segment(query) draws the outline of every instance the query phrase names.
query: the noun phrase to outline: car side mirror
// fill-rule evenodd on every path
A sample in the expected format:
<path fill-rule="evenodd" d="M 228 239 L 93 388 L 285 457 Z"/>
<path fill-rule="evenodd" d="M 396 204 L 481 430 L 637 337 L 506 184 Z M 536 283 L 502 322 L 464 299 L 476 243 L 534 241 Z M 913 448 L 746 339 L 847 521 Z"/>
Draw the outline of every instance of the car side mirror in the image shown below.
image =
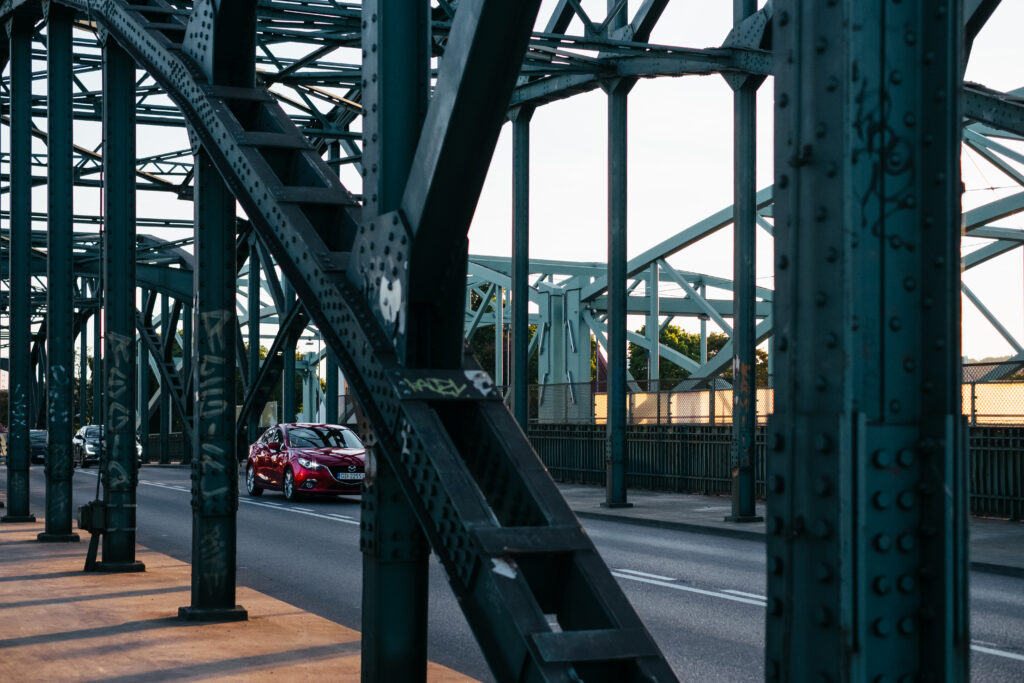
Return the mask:
<path fill-rule="evenodd" d="M 280 451 L 281 447 L 281 443 L 279 442 L 270 442 L 266 445 L 268 445 L 269 450 L 277 452 L 278 451 Z"/>

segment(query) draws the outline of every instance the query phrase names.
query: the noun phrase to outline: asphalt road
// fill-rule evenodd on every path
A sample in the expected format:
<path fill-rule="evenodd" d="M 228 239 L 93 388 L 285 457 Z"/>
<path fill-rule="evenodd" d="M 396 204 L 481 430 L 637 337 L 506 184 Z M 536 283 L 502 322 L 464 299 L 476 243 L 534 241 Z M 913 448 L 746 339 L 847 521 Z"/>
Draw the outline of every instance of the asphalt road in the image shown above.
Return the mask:
<path fill-rule="evenodd" d="M 760 542 L 658 529 L 587 519 L 585 527 L 682 681 L 761 681 L 764 637 L 764 551 Z M 242 483 L 238 538 L 238 582 L 349 627 L 360 629 L 361 555 L 358 548 L 358 497 L 287 503 L 279 493 L 268 492 L 261 498 L 248 498 Z M 1024 579 L 974 572 L 971 576 L 972 681 L 1024 681 Z M 138 543 L 187 562 L 191 555 L 189 472 L 187 468 L 146 466 L 141 469 L 138 496 Z M 448 587 L 444 570 L 435 560 L 431 566 L 429 658 L 487 682 L 493 679 Z M 75 506 L 95 497 L 96 469 L 76 470 L 74 485 Z M 44 511 L 42 466 L 34 466 L 31 478 L 31 510 L 38 515 Z M 0 480 L 6 486 L 6 471 L 1 471 Z"/>

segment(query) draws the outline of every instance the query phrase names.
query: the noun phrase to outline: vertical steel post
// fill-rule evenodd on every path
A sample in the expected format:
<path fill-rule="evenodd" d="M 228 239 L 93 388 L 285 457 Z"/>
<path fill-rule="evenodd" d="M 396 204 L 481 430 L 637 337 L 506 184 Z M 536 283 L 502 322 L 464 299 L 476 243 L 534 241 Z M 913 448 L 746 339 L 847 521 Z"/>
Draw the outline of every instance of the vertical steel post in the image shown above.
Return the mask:
<path fill-rule="evenodd" d="M 103 423 L 105 448 L 101 468 L 107 527 L 103 536 L 102 559 L 95 567 L 100 571 L 130 572 L 144 570 L 144 564 L 135 559 L 137 462 L 135 419 L 136 402 L 135 315 L 135 65 L 129 54 L 109 37 L 103 45 L 103 139 L 105 240 L 103 252 L 105 337 L 104 360 L 104 395 L 106 406 Z"/>
<path fill-rule="evenodd" d="M 259 372 L 260 358 L 261 266 L 258 248 L 255 235 L 251 235 L 249 241 L 248 290 L 247 302 L 248 314 L 248 373 L 250 382 L 254 382 Z M 259 437 L 258 430 L 260 416 L 252 411 L 248 417 L 247 430 L 248 443 L 252 443 Z M 239 443 L 239 453 L 242 454 L 242 445 Z"/>
<path fill-rule="evenodd" d="M 170 387 L 161 375 L 160 380 L 160 390 L 158 407 L 159 413 L 160 435 L 160 464 L 166 464 L 170 463 L 170 433 L 172 429 L 172 415 Z M 166 348 L 170 343 L 171 336 L 174 332 L 170 325 L 170 296 L 164 293 L 160 298 L 160 317 L 161 342 Z M 157 360 L 162 363 L 164 358 Z M 190 446 L 184 445 L 185 450 Z"/>
<path fill-rule="evenodd" d="M 142 447 L 142 461 L 147 463 L 149 455 L 149 400 L 150 396 L 149 377 L 149 351 L 145 343 L 140 338 L 137 342 L 137 379 L 138 383 L 137 394 L 137 426 L 139 440 Z"/>
<path fill-rule="evenodd" d="M 31 229 L 31 132 L 32 128 L 31 95 L 32 62 L 31 47 L 34 19 L 16 12 L 7 25 L 10 41 L 10 136 L 11 144 L 10 167 L 10 192 L 9 297 L 9 436 L 7 466 L 7 513 L 0 521 L 13 523 L 34 522 L 36 518 L 29 511 L 30 425 L 29 386 L 32 381 L 30 357 L 31 341 L 31 284 L 30 261 Z"/>
<path fill-rule="evenodd" d="M 399 485 L 397 477 L 377 445 L 371 447 L 368 457 L 377 468 L 377 476 L 366 486 L 362 497 L 363 607 L 362 681 L 425 681 L 426 675 L 428 572 L 428 552 L 425 538 Z M 364 25 L 363 44 L 367 52 L 362 69 L 370 84 L 364 87 L 364 107 L 377 114 L 364 117 L 363 169 L 370 172 L 364 177 L 365 215 L 368 219 L 399 208 L 426 108 L 429 89 L 429 21 L 430 3 L 425 0 L 405 0 L 398 2 L 367 0 L 363 6 Z"/>
<path fill-rule="evenodd" d="M 648 391 L 660 391 L 660 328 L 659 267 L 656 262 L 649 267 L 647 285 L 648 309 L 645 324 L 645 335 L 652 346 L 648 354 Z"/>
<path fill-rule="evenodd" d="M 97 425 L 102 425 L 104 412 L 103 401 L 103 376 L 102 372 L 103 354 L 103 310 L 102 305 L 104 294 L 98 277 L 93 283 L 93 297 L 95 301 L 95 312 L 92 317 L 93 335 L 93 352 L 92 375 L 93 395 L 92 408 L 90 414 L 90 423 Z M 99 246 L 102 251 L 106 238 L 106 231 L 102 230 L 99 237 Z"/>
<path fill-rule="evenodd" d="M 194 324 L 193 309 L 191 305 L 187 304 L 183 306 L 182 317 L 182 371 L 181 378 L 188 388 L 188 396 L 193 396 L 197 385 L 194 370 L 195 364 L 193 360 L 193 328 Z M 192 420 L 193 426 L 195 421 L 194 406 L 190 400 L 185 402 L 186 415 L 182 415 L 182 420 Z M 188 452 L 187 445 L 184 452 Z"/>
<path fill-rule="evenodd" d="M 754 475 L 756 412 L 755 351 L 756 184 L 756 96 L 759 79 L 747 78 L 736 82 L 734 90 L 734 206 L 733 367 L 733 436 L 730 455 L 732 502 L 731 514 L 724 519 L 734 522 L 758 522 L 764 519 L 756 515 Z M 734 23 L 738 25 L 756 10 L 756 0 L 734 0 Z"/>
<path fill-rule="evenodd" d="M 775 4 L 773 36 L 776 60 L 775 223 L 776 408 L 768 434 L 768 496 L 766 676 L 769 680 L 968 680 L 969 669 L 966 454 L 960 391 L 960 286 L 959 271 L 962 3 L 915 0 L 838 3 L 784 0 Z"/>
<path fill-rule="evenodd" d="M 511 113 L 513 143 L 513 174 L 512 305 L 511 334 L 512 345 L 511 372 L 511 382 L 513 414 L 524 432 L 528 427 L 528 388 L 530 379 L 528 375 L 529 321 L 529 218 L 530 124 L 534 111 L 534 107 L 517 107 Z"/>
<path fill-rule="evenodd" d="M 48 355 L 47 410 L 46 501 L 45 531 L 38 535 L 38 540 L 55 542 L 78 541 L 80 536 L 72 532 L 72 460 L 74 364 L 73 312 L 74 294 L 72 259 L 73 136 L 72 93 L 72 30 L 73 10 L 52 2 L 47 6 L 48 138 L 48 215 L 47 282 L 47 349 Z"/>
<path fill-rule="evenodd" d="M 87 344 L 88 340 L 87 329 L 88 318 L 84 315 L 85 303 L 80 305 L 80 314 L 82 314 L 82 321 L 79 340 L 80 345 L 79 372 L 79 420 L 80 426 L 84 426 L 89 422 L 88 403 L 88 365 L 87 360 L 88 348 Z M 84 298 L 86 291 L 85 282 L 82 278 L 80 290 Z"/>
<path fill-rule="evenodd" d="M 282 422 L 289 423 L 296 420 L 297 407 L 295 397 L 296 353 L 296 338 L 291 338 L 284 346 L 283 354 L 284 354 L 281 386 L 282 390 Z M 292 305 L 296 297 L 293 289 L 286 277 L 282 276 L 282 287 L 286 309 Z M 279 315 L 284 314 L 280 311 Z"/>
<path fill-rule="evenodd" d="M 628 507 L 626 478 L 628 467 L 626 436 L 626 378 L 627 356 L 626 333 L 627 320 L 626 265 L 627 229 L 627 128 L 628 94 L 636 81 L 630 79 L 617 79 L 604 85 L 608 96 L 608 330 L 608 403 L 606 469 L 606 500 L 602 505 L 606 507 Z M 609 12 L 616 11 L 615 15 L 609 18 L 608 34 L 625 25 L 627 20 L 624 6 L 616 10 L 617 0 L 608 0 Z"/>
<path fill-rule="evenodd" d="M 339 416 L 338 413 L 339 365 L 335 354 L 329 348 L 326 353 L 326 363 L 325 416 L 325 422 L 332 424 L 337 424 Z"/>
<path fill-rule="evenodd" d="M 235 409 L 236 272 L 235 267 L 235 200 L 203 149 L 194 155 L 195 178 L 194 225 L 196 264 L 194 273 L 195 317 L 194 355 L 198 363 L 195 420 L 195 451 L 192 458 L 192 508 L 193 512 L 191 605 L 179 608 L 180 618 L 196 621 L 234 621 L 247 619 L 247 611 L 236 603 L 236 516 L 238 504 Z"/>
<path fill-rule="evenodd" d="M 496 385 L 500 386 L 504 385 L 504 311 L 504 289 L 501 286 L 495 287 L 494 302 L 493 306 L 495 318 L 494 333 L 495 354 L 494 363 L 494 374 L 493 378 Z"/>

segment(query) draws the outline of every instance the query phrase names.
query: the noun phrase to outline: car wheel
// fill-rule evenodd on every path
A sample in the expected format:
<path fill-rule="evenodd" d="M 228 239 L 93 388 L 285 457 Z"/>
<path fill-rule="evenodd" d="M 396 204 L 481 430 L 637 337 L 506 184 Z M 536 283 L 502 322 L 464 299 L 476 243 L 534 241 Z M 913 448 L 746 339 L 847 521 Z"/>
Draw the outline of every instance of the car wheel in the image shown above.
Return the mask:
<path fill-rule="evenodd" d="M 249 495 L 255 497 L 260 497 L 263 493 L 263 488 L 256 485 L 256 480 L 254 468 L 250 463 L 246 469 L 246 475 L 245 479 L 246 483 L 246 489 Z"/>
<path fill-rule="evenodd" d="M 295 489 L 294 474 L 290 467 L 284 471 L 283 486 L 284 498 L 289 501 L 297 501 L 298 495 Z"/>

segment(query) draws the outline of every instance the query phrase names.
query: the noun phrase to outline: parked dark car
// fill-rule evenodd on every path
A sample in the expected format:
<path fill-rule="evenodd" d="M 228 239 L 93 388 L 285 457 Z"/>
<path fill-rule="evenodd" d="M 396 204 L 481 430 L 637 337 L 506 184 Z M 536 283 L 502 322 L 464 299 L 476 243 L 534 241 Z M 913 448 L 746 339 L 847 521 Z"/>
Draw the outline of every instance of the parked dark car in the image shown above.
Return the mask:
<path fill-rule="evenodd" d="M 250 447 L 246 468 L 246 488 L 250 496 L 260 496 L 265 489 L 282 491 L 287 500 L 293 501 L 301 494 L 333 494 L 359 493 L 365 474 L 365 448 L 352 429 L 339 425 L 303 423 L 292 423 L 271 427 Z"/>
<path fill-rule="evenodd" d="M 30 452 L 30 459 L 31 463 L 44 463 L 47 451 L 47 430 L 29 430 Z"/>
<path fill-rule="evenodd" d="M 103 427 L 98 425 L 86 425 L 79 429 L 72 440 L 73 454 L 73 465 L 86 468 L 93 463 L 99 463 L 101 450 L 103 446 Z M 142 466 L 142 446 L 136 437 L 136 447 L 138 466 Z"/>

